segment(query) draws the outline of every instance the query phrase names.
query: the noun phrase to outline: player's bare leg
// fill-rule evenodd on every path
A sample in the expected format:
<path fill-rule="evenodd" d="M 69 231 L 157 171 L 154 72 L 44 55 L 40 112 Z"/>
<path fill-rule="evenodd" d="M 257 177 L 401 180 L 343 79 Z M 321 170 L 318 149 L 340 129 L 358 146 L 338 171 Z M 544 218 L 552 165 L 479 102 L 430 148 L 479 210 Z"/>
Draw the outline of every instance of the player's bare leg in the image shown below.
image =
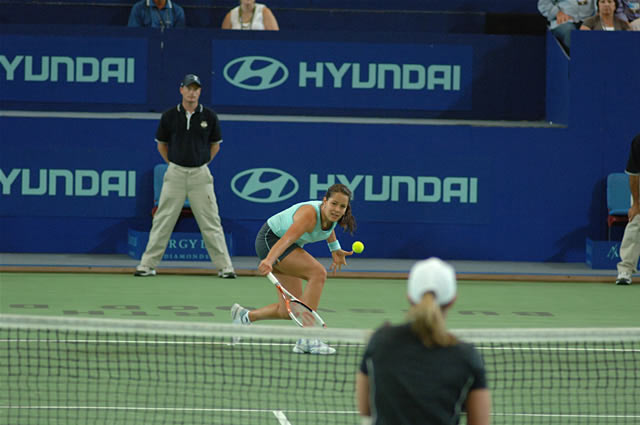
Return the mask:
<path fill-rule="evenodd" d="M 274 268 L 276 272 L 289 276 L 293 276 L 308 281 L 300 299 L 312 309 L 317 310 L 327 276 L 327 270 L 315 258 L 302 249 L 296 249 Z M 336 349 L 319 339 L 312 339 L 302 338 L 298 340 L 293 348 L 293 352 L 299 354 L 311 354 L 328 355 L 336 353 Z"/>
<path fill-rule="evenodd" d="M 327 275 L 326 269 L 312 256 L 303 249 L 299 248 L 293 251 L 282 260 L 273 266 L 274 274 L 281 284 L 293 295 L 298 298 L 314 310 L 317 310 L 324 285 Z M 260 320 L 273 319 L 289 319 L 288 313 L 284 301 L 280 295 L 278 303 L 271 304 L 252 311 L 248 314 L 251 322 Z M 308 282 L 303 292 L 302 285 L 303 280 Z"/>
<path fill-rule="evenodd" d="M 285 302 L 278 291 L 278 302 L 253 310 L 249 314 L 249 318 L 251 322 L 262 320 L 277 319 L 290 319 L 286 307 Z M 302 294 L 302 279 L 285 275 L 276 271 L 274 267 L 274 274 L 278 280 L 290 293 L 298 298 L 300 298 Z"/>
<path fill-rule="evenodd" d="M 277 273 L 286 275 L 288 277 L 295 277 L 307 281 L 307 284 L 299 297 L 302 301 L 314 310 L 317 310 L 327 276 L 327 272 L 324 266 L 308 253 L 302 249 L 296 249 L 282 261 L 276 265 L 274 265 L 274 269 Z"/>

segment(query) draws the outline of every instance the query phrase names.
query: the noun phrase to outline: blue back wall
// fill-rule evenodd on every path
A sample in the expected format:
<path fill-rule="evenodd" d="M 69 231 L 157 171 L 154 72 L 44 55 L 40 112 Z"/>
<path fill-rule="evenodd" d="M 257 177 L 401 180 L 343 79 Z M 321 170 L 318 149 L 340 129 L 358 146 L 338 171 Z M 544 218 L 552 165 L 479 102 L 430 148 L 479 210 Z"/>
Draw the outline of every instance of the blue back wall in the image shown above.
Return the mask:
<path fill-rule="evenodd" d="M 246 113 L 347 115 L 516 120 L 539 120 L 544 118 L 545 95 L 544 72 L 545 57 L 544 37 L 516 36 L 411 33 L 295 32 L 261 32 L 188 29 L 162 33 L 153 29 L 74 26 L 7 25 L 0 28 L 4 46 L 0 79 L 4 88 L 0 93 L 4 108 L 42 110 L 89 111 L 162 111 L 175 100 L 174 88 L 186 73 L 197 73 L 214 88 L 205 93 L 204 102 L 214 106 L 219 112 Z M 263 56 L 286 69 L 287 83 L 268 92 L 240 89 L 230 81 L 239 67 L 226 66 Z M 122 79 L 97 68 L 107 66 L 118 69 L 113 57 L 121 61 Z M 268 70 L 268 62 L 247 62 L 257 75 Z M 362 82 L 373 81 L 374 85 L 365 88 L 352 86 L 357 74 Z M 301 82 L 303 66 L 308 71 L 303 88 Z M 323 70 L 323 80 L 312 77 Z M 430 89 L 431 73 L 435 78 L 435 86 Z M 245 85 L 255 85 L 257 80 L 248 80 Z"/>
<path fill-rule="evenodd" d="M 567 126 L 522 126 L 522 122 L 495 126 L 460 124 L 424 125 L 345 122 L 278 121 L 222 115 L 224 143 L 220 154 L 211 165 L 225 229 L 233 234 L 235 255 L 253 255 L 253 238 L 260 225 L 271 214 L 293 202 L 321 196 L 325 186 L 337 180 L 354 188 L 354 212 L 360 223 L 356 236 L 338 234 L 347 245 L 354 238 L 365 241 L 369 256 L 417 258 L 432 254 L 451 259 L 545 261 L 584 261 L 584 237 L 603 238 L 606 234 L 605 175 L 623 170 L 631 138 L 640 131 L 638 121 L 640 81 L 625 70 L 640 67 L 639 33 L 575 32 L 571 60 L 563 64 L 561 56 L 554 55 L 556 72 L 550 73 L 563 90 L 548 94 L 550 100 L 569 104 L 557 113 Z M 158 115 L 94 115 L 68 118 L 4 112 L 0 114 L 0 230 L 4 252 L 126 252 L 126 230 L 131 227 L 148 231 L 153 198 L 152 169 L 160 160 L 153 141 Z M 132 39 L 132 46 L 147 45 L 147 68 L 141 70 L 145 84 L 129 86 L 131 97 L 141 96 L 147 100 L 131 106 L 122 102 L 110 104 L 116 110 L 148 111 L 156 107 L 168 108 L 180 100 L 176 82 L 185 71 L 155 50 L 160 39 L 143 31 L 116 35 L 97 29 L 93 37 L 114 37 L 104 48 L 111 49 L 122 39 Z M 85 97 L 93 85 L 60 87 L 50 80 L 48 90 L 59 90 L 72 101 L 61 103 L 46 99 L 50 92 L 23 91 L 25 97 L 45 99 L 37 103 L 3 99 L 3 110 L 93 110 L 105 112 L 104 105 Z M 487 49 L 474 63 L 490 57 L 484 73 L 515 88 L 544 80 L 545 69 L 517 72 L 510 58 L 502 62 Z M 209 46 L 180 57 L 202 66 L 197 72 L 207 76 L 214 67 Z M 473 46 L 474 55 L 495 38 L 478 35 L 479 40 L 442 36 L 435 45 L 453 43 Z M 494 96 L 482 91 L 480 104 L 499 110 L 512 100 L 500 89 Z M 275 193 L 273 185 L 247 187 L 249 176 L 260 176 L 266 184 L 278 176 L 286 176 L 290 184 Z M 9 80 L 7 69 L 0 69 L 1 96 L 10 97 L 24 81 Z M 11 37 L 35 35 L 34 29 L 10 30 Z M 203 99 L 216 100 L 210 85 L 204 84 Z M 29 50 L 3 53 L 10 61 Z M 532 100 L 523 94 L 514 105 L 519 106 Z M 184 221 L 178 227 L 194 230 L 194 222 Z M 298 41 L 318 42 L 300 33 Z M 545 103 L 544 83 L 538 101 Z M 611 45 L 627 53 L 624 57 L 615 52 Z M 544 48 L 537 58 L 544 64 Z M 478 101 L 474 87 L 472 106 Z M 216 109 L 233 108 L 214 104 Z M 376 36 L 368 42 L 381 43 Z M 551 42 L 545 48 L 558 48 Z"/>

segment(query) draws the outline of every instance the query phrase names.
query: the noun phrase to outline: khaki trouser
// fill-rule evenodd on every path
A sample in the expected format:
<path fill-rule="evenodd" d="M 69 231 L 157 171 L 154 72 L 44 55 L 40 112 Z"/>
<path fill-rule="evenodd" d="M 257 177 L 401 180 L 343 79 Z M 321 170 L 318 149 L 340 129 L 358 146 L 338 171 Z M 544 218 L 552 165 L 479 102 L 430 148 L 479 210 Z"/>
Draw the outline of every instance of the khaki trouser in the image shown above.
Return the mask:
<path fill-rule="evenodd" d="M 233 267 L 231 261 L 226 244 L 214 190 L 213 178 L 206 164 L 200 167 L 183 167 L 170 162 L 164 177 L 158 208 L 154 216 L 148 243 L 140 263 L 142 265 L 154 268 L 160 263 L 175 225 L 187 198 L 202 235 L 206 247 L 212 262 L 217 269 Z"/>
<path fill-rule="evenodd" d="M 622 241 L 620 247 L 620 254 L 621 260 L 617 265 L 618 272 L 622 272 L 624 271 L 632 273 L 638 272 L 636 268 L 640 257 L 640 213 L 633 218 L 633 220 L 626 225 Z"/>

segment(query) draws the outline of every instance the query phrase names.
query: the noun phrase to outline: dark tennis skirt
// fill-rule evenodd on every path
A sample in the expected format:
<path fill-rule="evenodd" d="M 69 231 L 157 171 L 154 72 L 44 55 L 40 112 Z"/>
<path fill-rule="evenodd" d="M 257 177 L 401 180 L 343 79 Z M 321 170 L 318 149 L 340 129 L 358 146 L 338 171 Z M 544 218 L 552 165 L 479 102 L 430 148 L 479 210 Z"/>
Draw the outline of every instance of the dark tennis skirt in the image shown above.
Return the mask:
<path fill-rule="evenodd" d="M 260 260 L 265 259 L 270 250 L 280 238 L 273 232 L 266 222 L 265 223 L 257 234 L 255 242 L 255 249 Z M 280 262 L 281 261 L 294 250 L 300 246 L 295 243 L 293 243 L 279 256 L 276 262 Z"/>

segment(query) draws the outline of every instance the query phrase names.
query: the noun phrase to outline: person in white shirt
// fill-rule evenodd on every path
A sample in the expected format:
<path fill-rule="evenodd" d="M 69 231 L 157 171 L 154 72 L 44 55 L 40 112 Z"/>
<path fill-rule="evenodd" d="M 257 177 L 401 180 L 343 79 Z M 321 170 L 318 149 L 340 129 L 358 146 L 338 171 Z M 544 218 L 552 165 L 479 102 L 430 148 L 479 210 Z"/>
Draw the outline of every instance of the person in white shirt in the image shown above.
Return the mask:
<path fill-rule="evenodd" d="M 255 0 L 240 0 L 240 4 L 227 13 L 222 24 L 222 29 L 251 30 L 271 30 L 278 31 L 279 27 L 275 17 L 271 10 L 265 5 L 260 3 L 256 3 Z"/>

